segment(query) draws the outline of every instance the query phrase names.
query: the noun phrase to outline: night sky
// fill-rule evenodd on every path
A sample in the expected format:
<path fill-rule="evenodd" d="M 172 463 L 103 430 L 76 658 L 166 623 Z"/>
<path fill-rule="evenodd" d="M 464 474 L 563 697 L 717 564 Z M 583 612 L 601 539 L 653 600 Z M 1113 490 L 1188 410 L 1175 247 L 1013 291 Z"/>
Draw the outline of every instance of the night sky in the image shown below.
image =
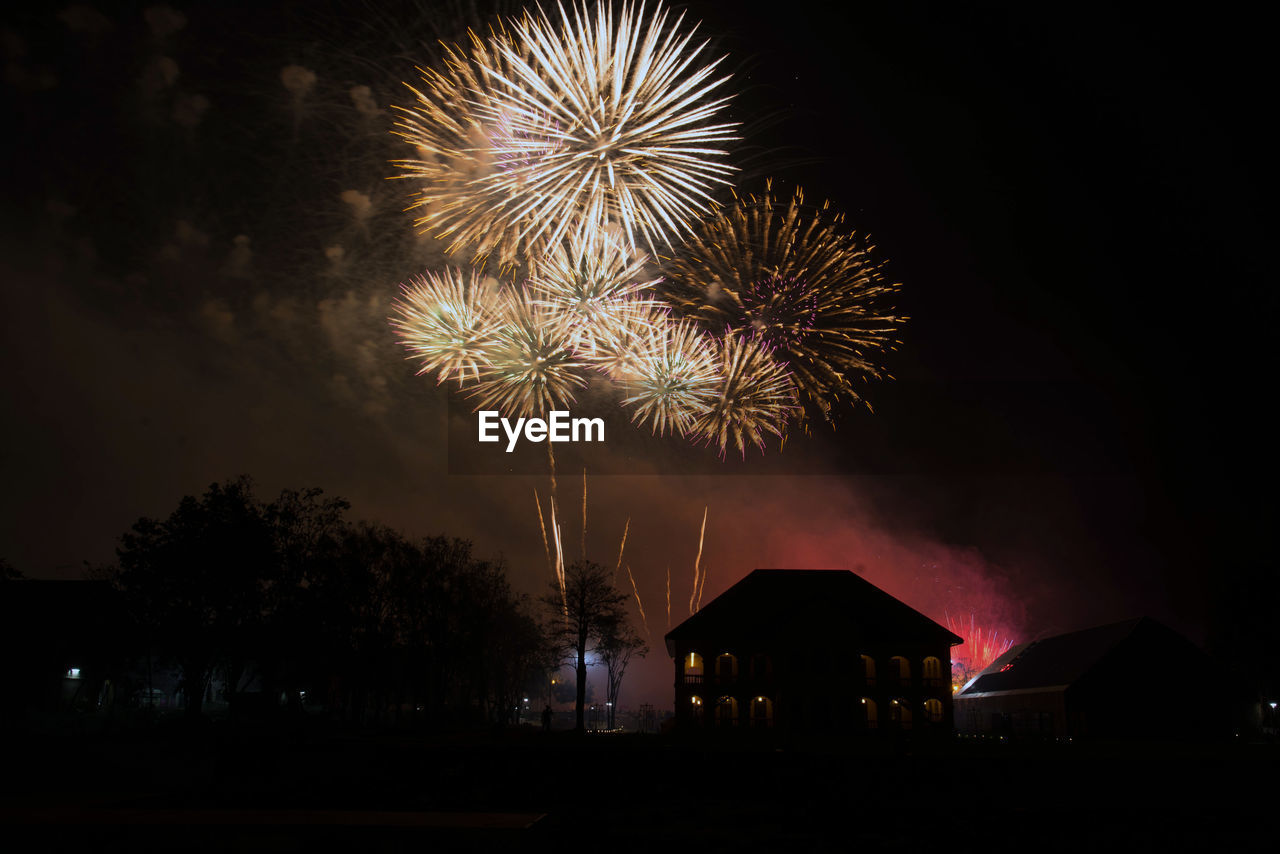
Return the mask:
<path fill-rule="evenodd" d="M 1224 589 L 1274 595 L 1274 562 L 1264 545 L 1275 511 L 1267 365 L 1276 298 L 1264 271 L 1264 82 L 1260 28 L 1247 19 L 1001 5 L 865 3 L 837 12 L 804 2 L 691 4 L 687 10 L 733 73 L 741 191 L 803 186 L 810 201 L 828 200 L 873 239 L 902 290 L 898 306 L 911 318 L 886 366 L 896 379 L 865 388 L 876 413 L 845 407 L 835 427 L 722 465 L 710 449 L 690 476 L 646 475 L 662 461 L 628 458 L 588 481 L 587 555 L 612 566 L 626 519 L 632 522 L 626 552 L 648 614 L 654 651 L 627 692 L 667 704 L 665 572 L 672 569 L 672 625 L 688 614 L 689 585 L 705 506 L 707 599 L 756 567 L 853 568 L 934 618 L 973 619 L 1017 641 L 1147 613 L 1203 641 L 1224 618 Z M 445 423 L 465 409 L 405 360 L 385 321 L 400 282 L 444 261 L 439 245 L 414 236 L 389 160 L 405 152 L 390 135 L 389 104 L 406 102 L 400 85 L 475 19 L 467 3 L 266 4 L 251 15 L 216 4 L 50 6 L 3 13 L 5 136 L 0 355 L 4 358 L 0 555 L 32 578 L 71 578 L 112 559 L 117 537 L 141 515 L 162 516 L 212 482 L 249 473 L 266 499 L 284 487 L 318 486 L 352 501 L 352 514 L 418 534 L 471 538 L 481 555 L 505 557 L 516 588 L 539 593 L 548 580 L 533 501 L 547 477 L 450 474 Z M 566 542 L 580 543 L 581 472 L 559 472 Z M 607 390 L 591 388 L 582 409 L 617 407 Z"/>

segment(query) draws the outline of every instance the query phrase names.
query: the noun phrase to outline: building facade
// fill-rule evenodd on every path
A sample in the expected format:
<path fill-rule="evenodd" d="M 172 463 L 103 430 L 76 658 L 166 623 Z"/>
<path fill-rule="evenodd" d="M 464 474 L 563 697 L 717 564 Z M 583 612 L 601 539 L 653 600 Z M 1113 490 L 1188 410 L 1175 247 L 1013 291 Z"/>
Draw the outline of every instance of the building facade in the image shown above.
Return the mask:
<path fill-rule="evenodd" d="M 851 572 L 830 570 L 755 570 L 666 635 L 666 647 L 674 663 L 676 725 L 684 730 L 750 728 L 789 732 L 950 732 L 953 726 L 950 673 L 950 647 L 963 641 L 958 636 Z"/>

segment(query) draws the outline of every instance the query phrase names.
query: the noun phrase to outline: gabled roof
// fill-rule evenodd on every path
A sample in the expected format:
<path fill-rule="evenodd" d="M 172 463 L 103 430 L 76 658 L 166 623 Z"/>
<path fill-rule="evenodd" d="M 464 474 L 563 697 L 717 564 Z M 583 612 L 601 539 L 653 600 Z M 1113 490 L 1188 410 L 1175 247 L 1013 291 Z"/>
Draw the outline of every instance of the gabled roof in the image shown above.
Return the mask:
<path fill-rule="evenodd" d="M 1155 633 L 1180 638 L 1175 632 L 1149 618 L 1135 618 L 1123 621 L 1037 640 L 1011 647 L 965 686 L 956 697 L 961 698 L 1035 689 L 1064 689 L 1078 681 L 1129 639 L 1140 633 Z"/>
<path fill-rule="evenodd" d="M 676 642 L 720 637 L 733 642 L 834 633 L 888 641 L 918 639 L 955 645 L 963 642 L 959 636 L 852 572 L 845 570 L 806 570 L 756 569 L 665 635 L 669 654 L 675 656 Z"/>

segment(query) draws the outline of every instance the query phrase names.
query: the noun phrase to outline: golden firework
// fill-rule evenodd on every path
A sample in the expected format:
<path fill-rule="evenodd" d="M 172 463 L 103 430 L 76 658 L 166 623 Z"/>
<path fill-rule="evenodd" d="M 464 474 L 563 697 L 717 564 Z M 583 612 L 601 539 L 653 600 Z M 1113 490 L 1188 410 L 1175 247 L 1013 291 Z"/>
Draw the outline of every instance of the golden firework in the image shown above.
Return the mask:
<path fill-rule="evenodd" d="M 401 298 L 393 304 L 394 315 L 391 324 L 412 358 L 420 361 L 419 375 L 436 371 L 439 384 L 454 376 L 463 386 L 468 378 L 478 379 L 482 370 L 488 367 L 490 351 L 496 343 L 503 318 L 504 299 L 496 282 L 485 278 L 476 269 L 466 272 L 450 267 L 438 272 L 428 272 L 403 286 Z"/>
<path fill-rule="evenodd" d="M 694 431 L 707 442 L 718 446 L 722 457 L 731 445 L 744 455 L 748 442 L 763 450 L 768 433 L 782 439 L 788 422 L 798 411 L 796 386 L 791 374 L 779 361 L 773 358 L 767 347 L 759 338 L 730 331 L 717 341 L 718 387 L 708 410 L 694 420 Z"/>
<path fill-rule="evenodd" d="M 802 190 L 797 190 L 788 204 L 779 203 L 768 188 L 764 195 L 740 197 L 708 218 L 665 267 L 667 277 L 661 289 L 679 313 L 718 331 L 727 327 L 763 342 L 789 370 L 808 405 L 829 418 L 832 403 L 842 396 L 861 401 L 853 382 L 886 375 L 879 361 L 885 350 L 894 348 L 898 327 L 907 319 L 885 303 L 897 293 L 899 286 L 884 277 L 883 262 L 873 259 L 874 245 L 844 226 L 843 216 L 832 211 L 827 203 L 815 209 L 804 206 Z"/>

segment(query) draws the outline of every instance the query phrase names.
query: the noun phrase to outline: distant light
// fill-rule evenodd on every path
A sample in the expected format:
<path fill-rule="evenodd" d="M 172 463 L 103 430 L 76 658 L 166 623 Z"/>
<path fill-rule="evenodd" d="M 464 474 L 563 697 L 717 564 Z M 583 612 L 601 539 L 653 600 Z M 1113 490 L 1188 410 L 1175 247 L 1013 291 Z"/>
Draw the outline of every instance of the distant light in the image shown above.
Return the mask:
<path fill-rule="evenodd" d="M 867 702 L 866 698 L 862 698 L 860 702 L 865 705 Z"/>
<path fill-rule="evenodd" d="M 81 678 L 81 669 L 77 667 L 72 667 L 66 672 L 66 678 L 77 679 Z M 1275 704 L 1272 704 L 1273 709 Z"/>
<path fill-rule="evenodd" d="M 1277 708 L 1277 702 L 1270 702 L 1269 704 L 1270 708 L 1274 710 L 1275 709 Z"/>
<path fill-rule="evenodd" d="M 524 699 L 523 697 L 523 702 L 529 702 L 529 698 L 525 697 Z"/>

